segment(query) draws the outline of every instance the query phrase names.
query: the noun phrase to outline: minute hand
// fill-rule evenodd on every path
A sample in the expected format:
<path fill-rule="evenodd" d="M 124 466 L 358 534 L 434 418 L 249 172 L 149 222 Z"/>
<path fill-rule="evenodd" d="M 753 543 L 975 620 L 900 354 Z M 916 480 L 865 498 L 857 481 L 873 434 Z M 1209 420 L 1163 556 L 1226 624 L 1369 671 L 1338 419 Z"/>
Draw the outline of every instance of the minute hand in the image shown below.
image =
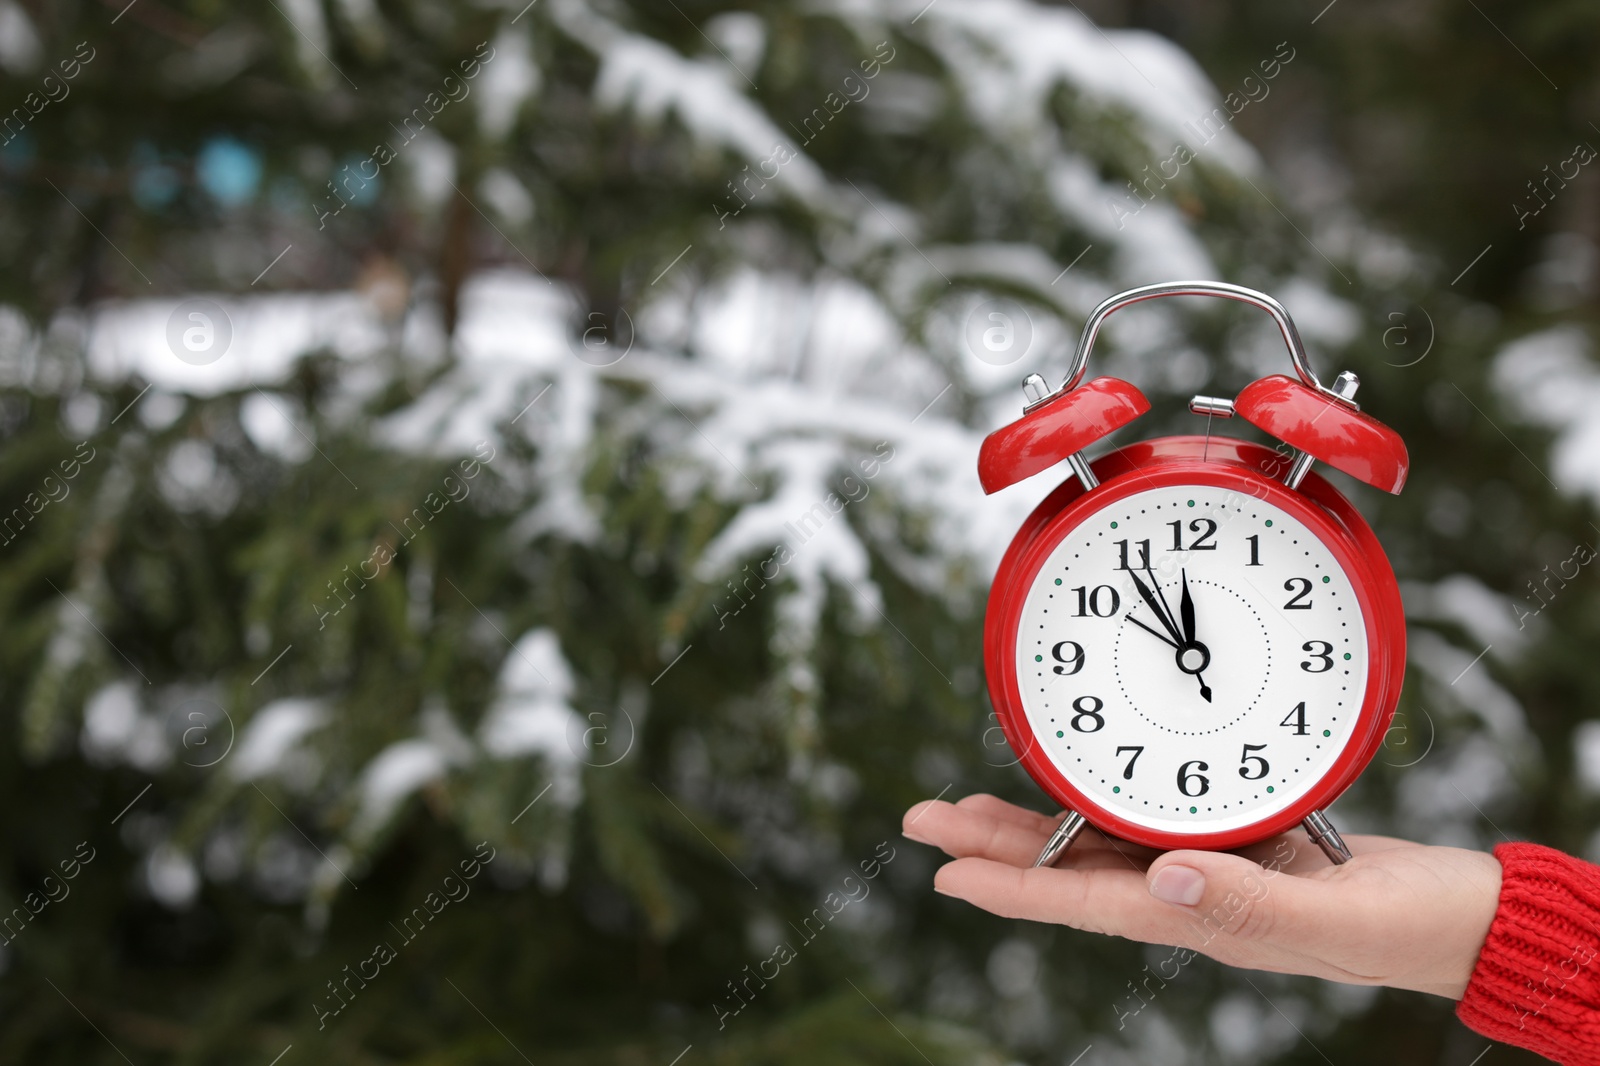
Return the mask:
<path fill-rule="evenodd" d="M 1183 627 L 1183 640 L 1187 643 L 1195 642 L 1196 619 L 1194 605 L 1187 582 L 1186 569 L 1182 574 L 1180 609 Z"/>
<path fill-rule="evenodd" d="M 1161 603 L 1158 603 L 1152 590 L 1141 580 L 1136 572 L 1130 570 L 1129 573 L 1139 593 L 1146 604 L 1171 636 L 1174 643 L 1181 643 L 1186 639 L 1178 630 Z"/>
<path fill-rule="evenodd" d="M 1126 620 L 1130 622 L 1154 636 L 1175 650 L 1179 650 L 1179 644 L 1162 633 L 1150 627 L 1129 613 L 1125 616 Z"/>

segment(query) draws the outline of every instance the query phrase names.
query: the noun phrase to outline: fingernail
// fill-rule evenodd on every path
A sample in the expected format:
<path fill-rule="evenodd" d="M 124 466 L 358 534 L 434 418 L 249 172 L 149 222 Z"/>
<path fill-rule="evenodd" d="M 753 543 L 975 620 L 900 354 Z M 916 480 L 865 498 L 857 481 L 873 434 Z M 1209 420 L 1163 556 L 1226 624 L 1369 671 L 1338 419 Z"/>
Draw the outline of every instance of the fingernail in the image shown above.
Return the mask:
<path fill-rule="evenodd" d="M 962 899 L 963 897 L 936 884 L 934 886 L 935 892 L 953 898 Z"/>
<path fill-rule="evenodd" d="M 921 843 L 930 844 L 933 842 L 919 834 L 910 827 L 902 829 L 902 835 L 908 839 Z"/>
<path fill-rule="evenodd" d="M 1192 906 L 1198 903 L 1204 894 L 1205 880 L 1201 871 L 1183 865 L 1170 865 L 1160 870 L 1150 882 L 1149 891 L 1156 898 L 1169 903 L 1187 906 Z"/>

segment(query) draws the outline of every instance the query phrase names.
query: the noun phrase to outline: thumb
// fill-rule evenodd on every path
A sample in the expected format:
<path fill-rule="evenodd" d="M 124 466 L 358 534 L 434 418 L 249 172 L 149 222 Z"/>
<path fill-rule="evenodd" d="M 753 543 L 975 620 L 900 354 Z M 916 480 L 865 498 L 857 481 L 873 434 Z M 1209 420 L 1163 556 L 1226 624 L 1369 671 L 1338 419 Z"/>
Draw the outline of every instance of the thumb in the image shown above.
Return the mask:
<path fill-rule="evenodd" d="M 1173 851 L 1151 863 L 1146 876 L 1150 896 L 1179 912 L 1187 912 L 1200 922 L 1206 942 L 1220 934 L 1243 940 L 1289 940 L 1310 936 L 1327 912 L 1329 887 L 1322 882 L 1286 875 L 1280 871 L 1281 863 L 1260 864 L 1243 857 L 1225 853 L 1198 851 Z"/>

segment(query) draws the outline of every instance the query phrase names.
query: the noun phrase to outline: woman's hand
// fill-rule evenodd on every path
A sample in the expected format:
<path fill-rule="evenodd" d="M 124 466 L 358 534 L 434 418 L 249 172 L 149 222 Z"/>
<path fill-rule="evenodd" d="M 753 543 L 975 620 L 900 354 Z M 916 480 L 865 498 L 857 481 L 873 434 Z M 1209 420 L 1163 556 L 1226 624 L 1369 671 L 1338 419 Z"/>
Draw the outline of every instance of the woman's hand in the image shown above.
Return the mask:
<path fill-rule="evenodd" d="M 1490 854 L 1376 836 L 1345 836 L 1354 858 L 1344 865 L 1332 865 L 1300 830 L 1232 853 L 1184 850 L 1165 853 L 1113 839 L 1087 828 L 1056 868 L 1031 868 L 1034 860 L 1059 820 L 979 793 L 953 804 L 926 800 L 907 811 L 902 830 L 909 839 L 937 846 L 956 859 L 937 870 L 934 888 L 1001 916 L 1062 924 L 1083 930 L 1194 950 L 1233 966 L 1314 976 L 1347 983 L 1404 988 L 1459 999 L 1464 992 L 1498 905 L 1501 866 Z"/>

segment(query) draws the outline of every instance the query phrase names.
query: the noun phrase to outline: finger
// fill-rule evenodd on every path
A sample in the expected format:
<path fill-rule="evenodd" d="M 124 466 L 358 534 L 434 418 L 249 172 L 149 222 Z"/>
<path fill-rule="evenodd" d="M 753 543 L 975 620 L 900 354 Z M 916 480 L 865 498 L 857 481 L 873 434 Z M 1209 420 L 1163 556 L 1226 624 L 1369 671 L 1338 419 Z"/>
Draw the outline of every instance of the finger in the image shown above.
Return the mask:
<path fill-rule="evenodd" d="M 1041 835 L 1040 846 L 1052 835 L 1062 820 L 1063 814 L 1048 815 L 1015 805 L 992 795 L 979 793 L 964 798 L 956 802 L 957 807 L 1011 822 Z M 1122 861 L 1130 865 L 1147 864 L 1163 853 L 1158 850 L 1110 837 L 1092 827 L 1087 827 L 1067 855 L 1080 854 L 1091 851 L 1102 851 L 1123 857 Z"/>
<path fill-rule="evenodd" d="M 1319 881 L 1282 875 L 1267 877 L 1261 867 L 1242 857 L 1219 853 L 1185 851 L 1171 853 L 1156 861 L 1146 875 L 1127 867 L 1106 866 L 1087 869 L 1017 869 L 979 858 L 961 858 L 939 869 L 934 887 L 1001 916 L 1056 923 L 1144 942 L 1194 947 L 1212 953 L 1223 946 L 1214 943 L 1221 936 L 1228 943 L 1243 940 L 1264 941 L 1263 948 L 1283 945 L 1300 950 L 1311 937 L 1321 940 L 1325 923 L 1333 913 L 1330 886 Z M 1153 886 L 1178 902 L 1169 902 L 1152 893 Z"/>
<path fill-rule="evenodd" d="M 1108 835 L 1092 827 L 1088 827 L 1074 844 L 1071 851 L 1088 850 L 1102 850 L 1118 857 L 1125 865 L 1136 866 L 1142 869 L 1164 853 L 1162 850 L 1141 845 Z"/>
<path fill-rule="evenodd" d="M 977 856 L 1030 867 L 1059 823 L 1060 818 L 1030 811 L 986 794 L 975 794 L 953 804 L 936 800 L 924 801 L 909 809 L 903 820 L 903 832 L 908 838 L 941 848 L 954 857 Z M 1071 865 L 1073 856 L 1094 853 L 1114 855 L 1119 863 L 1141 871 L 1161 855 L 1162 851 L 1108 836 L 1092 827 L 1087 827 L 1063 859 L 1058 860 L 1057 866 Z M 976 818 L 1004 822 L 1017 831 L 1003 834 L 983 822 L 983 831 L 996 833 L 998 851 L 976 850 L 973 842 L 979 833 L 972 823 L 961 824 L 952 820 L 952 811 Z M 949 839 L 950 847 L 945 846 L 950 832 L 964 832 L 964 836 Z"/>
<path fill-rule="evenodd" d="M 1066 855 L 1054 864 L 1054 868 L 1076 870 L 1100 869 L 1127 870 L 1143 875 L 1150 863 L 1148 859 L 1142 861 L 1109 849 L 1089 848 L 1080 848 L 1075 845 Z"/>
<path fill-rule="evenodd" d="M 1047 833 L 963 807 L 939 801 L 931 801 L 908 810 L 902 832 L 911 839 L 938 847 L 953 857 L 977 856 L 1016 866 L 1031 866 L 1047 839 Z"/>
<path fill-rule="evenodd" d="M 977 793 L 957 801 L 956 806 L 981 814 L 1003 820 L 1048 836 L 1060 822 L 1061 816 L 1046 814 L 1015 805 L 990 794 Z"/>
<path fill-rule="evenodd" d="M 939 806 L 942 801 L 934 799 L 919 801 L 907 810 L 902 819 L 902 834 L 914 839 L 918 839 L 917 835 L 913 833 L 911 827 L 920 823 L 929 811 Z"/>
<path fill-rule="evenodd" d="M 1199 921 L 1207 944 L 1222 934 L 1232 941 L 1253 941 L 1300 951 L 1316 951 L 1344 906 L 1339 887 L 1320 877 L 1296 876 L 1238 855 L 1190 850 L 1169 852 L 1151 865 L 1145 876 L 1151 901 L 1190 922 Z"/>
<path fill-rule="evenodd" d="M 955 804 L 931 800 L 911 808 L 904 819 L 903 833 L 911 839 L 938 847 L 953 857 L 982 857 L 1020 867 L 1031 867 L 1056 825 L 1056 821 L 990 796 L 971 796 Z M 1141 872 L 1162 852 L 1106 837 L 1095 829 L 1086 830 L 1056 865 L 1076 868 L 1121 866 Z M 998 816 L 986 812 L 996 810 Z M 1026 819 L 1018 815 L 1034 815 Z"/>
<path fill-rule="evenodd" d="M 1003 917 L 1062 924 L 1086 931 L 1125 936 L 1152 941 L 1154 931 L 1145 912 L 1154 912 L 1143 874 L 1125 865 L 1086 869 L 1038 868 L 1020 869 L 980 858 L 962 858 L 942 866 L 935 875 L 935 889 Z M 1168 926 L 1176 928 L 1175 915 L 1162 915 Z M 1139 937 L 1133 930 L 1147 934 Z"/>

